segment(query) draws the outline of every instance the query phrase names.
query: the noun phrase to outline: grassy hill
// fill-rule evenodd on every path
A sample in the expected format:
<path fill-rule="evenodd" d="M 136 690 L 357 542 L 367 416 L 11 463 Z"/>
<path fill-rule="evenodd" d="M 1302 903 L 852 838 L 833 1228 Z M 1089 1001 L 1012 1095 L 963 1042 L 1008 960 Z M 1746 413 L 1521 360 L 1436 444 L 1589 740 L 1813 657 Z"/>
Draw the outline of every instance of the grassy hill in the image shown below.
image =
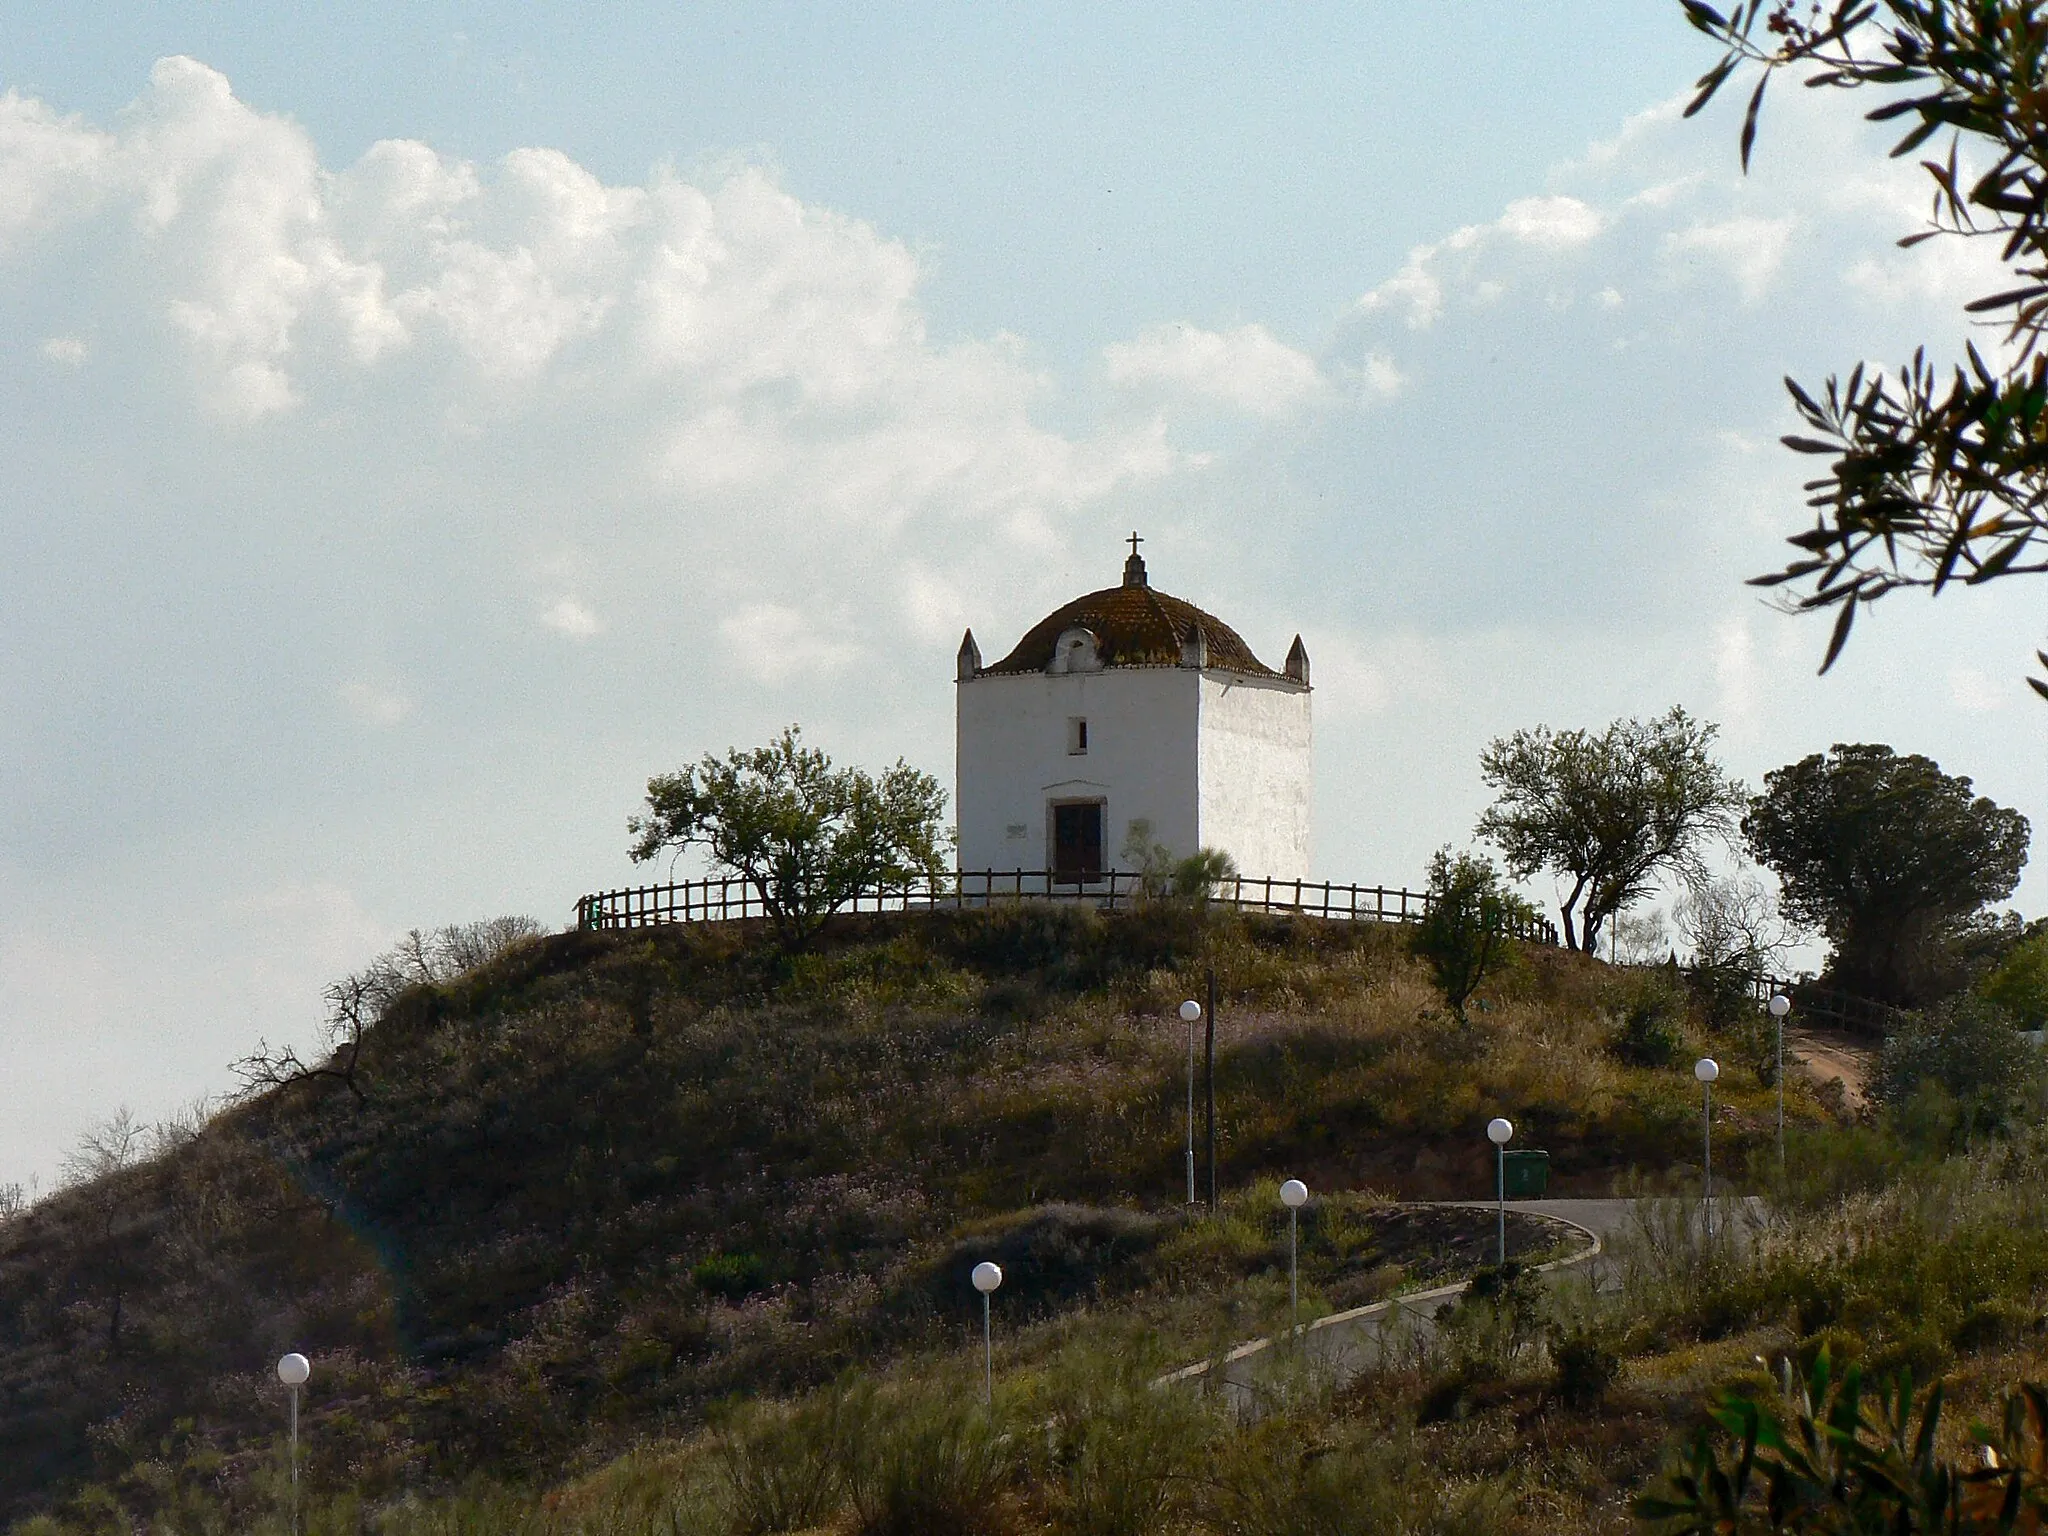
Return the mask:
<path fill-rule="evenodd" d="M 1696 1156 L 1699 1102 L 1686 1065 L 1707 1044 L 1731 1064 L 1718 1094 L 1717 1161 L 1736 1169 L 1770 1125 L 1752 1037 L 1708 1039 L 1667 982 L 1557 951 L 1530 951 L 1463 1025 L 1447 1015 L 1391 928 L 1213 915 L 1164 904 L 1110 917 L 1058 907 L 920 914 L 840 923 L 813 952 L 787 961 L 744 925 L 560 935 L 522 943 L 482 968 L 398 996 L 366 1038 L 357 1093 L 312 1080 L 253 1097 L 139 1162 L 53 1196 L 0 1228 L 0 1518 L 53 1510 L 91 1530 L 193 1508 L 246 1511 L 275 1493 L 279 1397 L 269 1364 L 290 1347 L 315 1357 L 308 1488 L 380 1500 L 484 1476 L 545 1483 L 656 1435 L 687 1435 L 732 1398 L 802 1393 L 852 1368 L 946 1357 L 976 1315 L 964 1270 L 986 1253 L 1009 1265 L 1002 1315 L 1064 1339 L 1090 1319 L 1115 1320 L 1155 1358 L 1187 1358 L 1271 1323 L 1284 1296 L 1284 1236 L 1270 1182 L 1298 1175 L 1321 1195 L 1303 1232 L 1309 1305 L 1345 1305 L 1470 1268 L 1485 1256 L 1490 1219 L 1421 1218 L 1398 1200 L 1491 1193 L 1484 1120 L 1503 1112 L 1553 1158 L 1553 1192 L 1605 1193 L 1618 1175 L 1684 1169 Z M 1225 1219 L 1190 1223 L 1179 1210 L 1186 1036 L 1171 1011 L 1211 967 L 1224 993 L 1217 1072 Z M 1795 1120 L 1826 1118 L 1801 1090 Z"/>

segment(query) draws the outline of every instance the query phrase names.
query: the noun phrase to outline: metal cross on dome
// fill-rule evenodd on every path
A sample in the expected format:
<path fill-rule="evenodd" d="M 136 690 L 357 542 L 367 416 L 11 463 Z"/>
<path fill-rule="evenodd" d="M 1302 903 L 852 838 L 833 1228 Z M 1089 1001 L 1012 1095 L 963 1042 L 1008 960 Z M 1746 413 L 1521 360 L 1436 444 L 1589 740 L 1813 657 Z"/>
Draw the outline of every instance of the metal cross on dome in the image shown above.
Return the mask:
<path fill-rule="evenodd" d="M 1137 556 L 1139 552 L 1138 546 L 1142 541 L 1139 535 L 1134 531 L 1129 537 L 1129 541 L 1131 545 L 1131 553 L 1133 557 Z"/>

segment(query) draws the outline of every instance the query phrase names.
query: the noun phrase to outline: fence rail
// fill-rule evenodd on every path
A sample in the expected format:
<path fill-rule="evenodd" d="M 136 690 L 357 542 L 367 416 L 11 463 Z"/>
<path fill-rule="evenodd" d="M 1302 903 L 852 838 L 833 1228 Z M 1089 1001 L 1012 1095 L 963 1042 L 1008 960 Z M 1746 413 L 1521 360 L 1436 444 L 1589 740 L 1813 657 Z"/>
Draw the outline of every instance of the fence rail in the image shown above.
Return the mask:
<path fill-rule="evenodd" d="M 1767 1003 L 1770 996 L 1781 993 L 1791 1000 L 1794 1010 L 1788 1017 L 1805 1022 L 1829 1026 L 1882 1042 L 1906 1016 L 1904 1010 L 1841 989 L 1825 987 L 1812 979 L 1787 978 L 1751 972 L 1748 979 L 1759 1007 Z"/>
<path fill-rule="evenodd" d="M 1043 870 L 964 871 L 860 893 L 838 910 L 849 913 L 880 913 L 941 908 L 977 908 L 1029 901 L 1089 905 L 1110 910 L 1125 909 L 1156 896 L 1156 883 L 1134 872 L 1108 871 L 1087 879 L 1062 878 Z M 582 896 L 576 906 L 579 929 L 595 930 L 769 917 L 770 912 L 757 887 L 745 879 L 723 877 L 617 890 Z M 1211 884 L 1208 901 L 1243 911 L 1301 915 L 1333 920 L 1409 923 L 1422 920 L 1429 908 L 1429 894 L 1405 889 L 1233 875 Z M 1513 929 L 1514 937 L 1555 946 L 1558 931 L 1540 916 Z"/>

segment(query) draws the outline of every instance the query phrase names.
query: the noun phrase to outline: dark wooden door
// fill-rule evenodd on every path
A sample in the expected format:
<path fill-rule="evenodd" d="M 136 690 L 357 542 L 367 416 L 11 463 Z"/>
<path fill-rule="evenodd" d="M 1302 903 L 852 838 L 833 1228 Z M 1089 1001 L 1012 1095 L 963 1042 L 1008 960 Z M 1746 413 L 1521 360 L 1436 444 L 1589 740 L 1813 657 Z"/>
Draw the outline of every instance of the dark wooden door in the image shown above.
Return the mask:
<path fill-rule="evenodd" d="M 1053 807 L 1054 874 L 1058 880 L 1075 881 L 1100 877 L 1103 867 L 1104 806 L 1099 802 L 1057 805 Z"/>

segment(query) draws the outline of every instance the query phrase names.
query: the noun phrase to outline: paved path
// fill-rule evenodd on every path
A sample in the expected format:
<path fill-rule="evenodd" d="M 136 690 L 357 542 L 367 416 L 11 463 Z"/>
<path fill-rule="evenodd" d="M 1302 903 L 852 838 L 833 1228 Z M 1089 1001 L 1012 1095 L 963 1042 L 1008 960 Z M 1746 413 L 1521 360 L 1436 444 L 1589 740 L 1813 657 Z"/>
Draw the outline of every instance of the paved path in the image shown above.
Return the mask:
<path fill-rule="evenodd" d="M 1423 1345 L 1436 1329 L 1436 1310 L 1464 1293 L 1467 1283 L 1461 1281 L 1316 1319 L 1295 1336 L 1255 1339 L 1231 1349 L 1220 1361 L 1200 1361 L 1158 1378 L 1157 1386 L 1207 1384 L 1212 1370 L 1220 1370 L 1221 1389 L 1235 1411 L 1254 1414 L 1302 1370 L 1341 1382 L 1383 1361 L 1393 1349 Z M 1639 1202 L 1633 1200 L 1560 1198 L 1507 1202 L 1509 1211 L 1546 1218 L 1580 1239 L 1575 1251 L 1536 1268 L 1548 1285 L 1581 1275 L 1600 1289 L 1619 1281 L 1601 1262 L 1610 1243 L 1633 1230 L 1641 1218 Z M 1717 1223 L 1742 1242 L 1765 1210 L 1754 1196 L 1732 1198 L 1717 1211 Z M 1445 1205 L 1491 1210 L 1495 1201 L 1443 1202 Z"/>
<path fill-rule="evenodd" d="M 1627 1230 L 1632 1223 L 1636 1202 L 1628 1199 L 1600 1198 L 1545 1198 L 1506 1202 L 1508 1211 L 1555 1218 L 1597 1234 L 1603 1239 L 1612 1239 Z M 1445 1203 L 1469 1208 L 1495 1209 L 1497 1201 L 1462 1201 Z"/>
<path fill-rule="evenodd" d="M 1465 1292 L 1466 1282 L 1460 1281 L 1315 1319 L 1296 1335 L 1252 1340 L 1229 1351 L 1220 1361 L 1200 1361 L 1157 1379 L 1157 1386 L 1207 1384 L 1212 1369 L 1219 1369 L 1221 1390 L 1235 1411 L 1252 1414 L 1301 1369 L 1344 1381 L 1384 1359 L 1391 1349 L 1424 1340 L 1434 1332 L 1436 1310 Z M 1537 1267 L 1548 1280 L 1595 1260 L 1604 1249 L 1600 1229 L 1542 1208 L 1555 1204 L 1628 1207 L 1630 1201 L 1580 1202 L 1510 1201 L 1510 1209 L 1550 1218 L 1581 1238 L 1578 1249 L 1565 1257 Z M 1613 1228 L 1621 1216 L 1605 1210 L 1594 1213 L 1603 1224 Z M 1476 1205 L 1480 1202 L 1444 1202 L 1456 1205 Z"/>

